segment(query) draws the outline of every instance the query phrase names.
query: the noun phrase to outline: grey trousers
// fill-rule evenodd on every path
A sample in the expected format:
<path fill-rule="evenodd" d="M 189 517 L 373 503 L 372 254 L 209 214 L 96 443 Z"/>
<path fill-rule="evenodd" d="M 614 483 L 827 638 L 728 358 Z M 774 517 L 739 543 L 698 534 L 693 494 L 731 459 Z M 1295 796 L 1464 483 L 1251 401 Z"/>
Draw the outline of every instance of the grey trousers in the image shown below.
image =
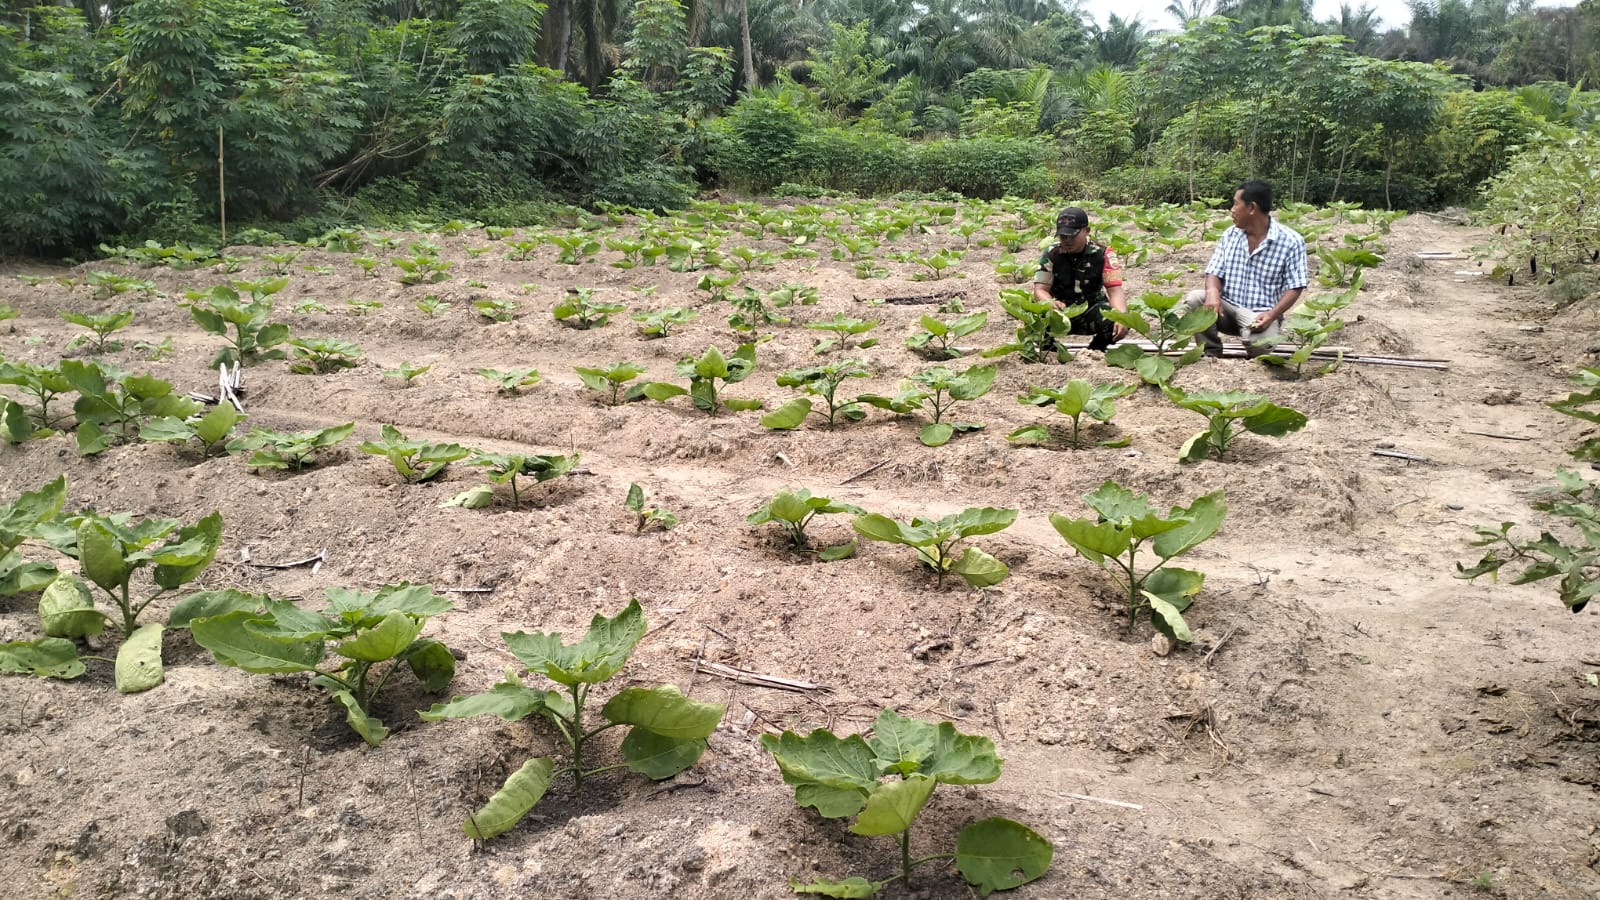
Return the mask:
<path fill-rule="evenodd" d="M 1260 331 L 1252 331 L 1250 326 L 1261 312 L 1234 305 L 1224 298 L 1216 323 L 1199 336 L 1206 355 L 1219 356 L 1222 350 L 1221 334 L 1239 336 L 1244 340 L 1248 357 L 1253 358 L 1269 353 L 1279 337 L 1281 321 L 1276 320 Z M 1182 306 L 1185 311 L 1204 305 L 1205 290 L 1191 290 L 1183 297 Z"/>

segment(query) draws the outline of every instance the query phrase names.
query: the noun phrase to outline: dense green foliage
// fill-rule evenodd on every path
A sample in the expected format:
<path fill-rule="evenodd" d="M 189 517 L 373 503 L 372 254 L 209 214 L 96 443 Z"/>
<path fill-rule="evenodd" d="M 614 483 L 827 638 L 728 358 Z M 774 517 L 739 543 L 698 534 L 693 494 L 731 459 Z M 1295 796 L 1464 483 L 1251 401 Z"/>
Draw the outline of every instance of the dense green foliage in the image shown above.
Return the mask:
<path fill-rule="evenodd" d="M 1165 34 L 1114 16 L 1104 28 L 1073 4 L 788 2 L 765 0 L 707 6 L 671 0 L 584 4 L 504 0 L 444 0 L 419 7 L 245 0 L 116 0 L 47 8 L 8 3 L 0 13 L 0 250 L 67 252 L 135 236 L 219 246 L 228 222 L 262 223 L 293 238 L 313 237 L 341 224 L 469 217 L 500 226 L 543 218 L 555 202 L 681 209 L 700 187 L 811 193 L 951 192 L 974 197 L 1067 195 L 1136 202 L 1225 196 L 1243 177 L 1272 178 L 1284 199 L 1405 207 L 1470 202 L 1521 146 L 1558 144 L 1593 118 L 1593 94 L 1570 87 L 1600 73 L 1600 19 L 1592 6 L 1538 10 L 1479 0 L 1415 4 L 1410 22 L 1381 34 L 1370 12 L 1317 22 L 1303 5 L 1241 1 L 1188 4 L 1183 30 Z"/>

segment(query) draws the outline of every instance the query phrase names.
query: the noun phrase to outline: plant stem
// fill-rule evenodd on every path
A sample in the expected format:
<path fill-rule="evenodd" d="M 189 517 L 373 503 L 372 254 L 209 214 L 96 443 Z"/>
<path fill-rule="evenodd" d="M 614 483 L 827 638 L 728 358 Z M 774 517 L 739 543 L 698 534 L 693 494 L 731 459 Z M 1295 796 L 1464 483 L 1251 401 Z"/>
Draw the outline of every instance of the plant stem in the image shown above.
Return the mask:
<path fill-rule="evenodd" d="M 132 634 L 136 626 L 137 612 L 132 609 L 129 594 L 129 585 L 125 579 L 121 586 L 121 594 L 118 600 L 123 616 L 123 631 L 125 637 Z"/>
<path fill-rule="evenodd" d="M 620 763 L 589 770 L 582 773 L 585 778 L 609 771 L 622 768 L 627 768 L 629 763 Z"/>
<path fill-rule="evenodd" d="M 908 825 L 906 830 L 901 833 L 901 849 L 902 875 L 907 889 L 911 889 L 911 874 L 912 864 L 909 852 L 909 841 L 910 829 Z"/>
<path fill-rule="evenodd" d="M 513 473 L 510 480 L 513 496 L 513 508 L 516 509 L 520 508 L 520 503 L 519 494 L 516 482 L 516 475 Z"/>
<path fill-rule="evenodd" d="M 584 775 L 582 767 L 582 753 L 583 745 L 588 736 L 583 731 L 581 726 L 584 702 L 587 694 L 586 685 L 579 684 L 573 688 L 574 708 L 571 732 L 568 736 L 573 748 L 573 771 L 575 792 L 581 792 Z"/>

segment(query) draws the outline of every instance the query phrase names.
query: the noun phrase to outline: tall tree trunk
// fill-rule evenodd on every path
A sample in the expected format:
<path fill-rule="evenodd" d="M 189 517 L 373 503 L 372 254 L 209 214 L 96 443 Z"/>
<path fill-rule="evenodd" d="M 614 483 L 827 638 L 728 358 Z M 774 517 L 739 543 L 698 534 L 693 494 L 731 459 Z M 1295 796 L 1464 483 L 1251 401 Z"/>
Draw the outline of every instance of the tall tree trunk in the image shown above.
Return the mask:
<path fill-rule="evenodd" d="M 739 21 L 743 69 L 745 88 L 746 92 L 754 90 L 757 86 L 757 78 L 753 58 L 753 52 L 748 9 L 748 0 L 739 0 Z"/>
<path fill-rule="evenodd" d="M 570 63 L 569 59 L 571 52 L 573 24 L 572 19 L 572 0 L 558 0 L 553 6 L 556 16 L 556 33 L 554 67 L 558 69 L 564 78 L 570 77 Z"/>

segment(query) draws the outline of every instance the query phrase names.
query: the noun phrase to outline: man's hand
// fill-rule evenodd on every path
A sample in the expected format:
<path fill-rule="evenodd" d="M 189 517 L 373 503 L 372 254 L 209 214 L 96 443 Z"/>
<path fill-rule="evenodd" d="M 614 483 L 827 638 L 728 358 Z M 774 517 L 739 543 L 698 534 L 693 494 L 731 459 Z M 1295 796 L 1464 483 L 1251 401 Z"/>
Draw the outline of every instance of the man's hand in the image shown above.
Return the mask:
<path fill-rule="evenodd" d="M 1257 315 L 1249 328 L 1253 331 L 1262 331 L 1271 325 L 1277 318 L 1271 310 Z"/>
<path fill-rule="evenodd" d="M 1114 323 L 1112 339 L 1113 343 L 1123 340 L 1129 332 L 1128 326 L 1120 323 Z"/>
<path fill-rule="evenodd" d="M 1220 295 L 1213 296 L 1208 294 L 1204 301 L 1203 306 L 1220 316 L 1222 311 L 1222 300 Z"/>

